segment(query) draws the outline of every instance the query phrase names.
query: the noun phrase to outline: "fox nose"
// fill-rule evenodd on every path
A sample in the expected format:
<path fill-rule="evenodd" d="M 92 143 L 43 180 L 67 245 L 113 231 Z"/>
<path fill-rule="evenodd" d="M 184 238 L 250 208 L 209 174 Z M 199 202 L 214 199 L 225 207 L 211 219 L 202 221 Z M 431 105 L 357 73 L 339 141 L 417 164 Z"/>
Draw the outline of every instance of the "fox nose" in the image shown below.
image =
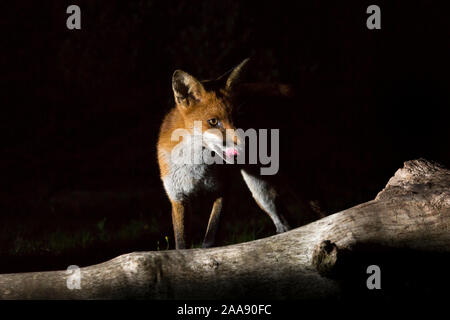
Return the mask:
<path fill-rule="evenodd" d="M 237 149 L 235 148 L 227 148 L 225 152 L 226 156 L 230 158 L 234 156 L 237 156 L 239 154 Z"/>

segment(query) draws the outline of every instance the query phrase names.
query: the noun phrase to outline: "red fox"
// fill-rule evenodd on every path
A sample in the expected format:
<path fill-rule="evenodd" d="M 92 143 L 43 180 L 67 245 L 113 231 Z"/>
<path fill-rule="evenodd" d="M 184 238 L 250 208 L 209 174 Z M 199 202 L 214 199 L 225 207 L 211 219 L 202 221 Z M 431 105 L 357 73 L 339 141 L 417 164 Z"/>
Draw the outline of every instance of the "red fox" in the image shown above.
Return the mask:
<path fill-rule="evenodd" d="M 216 196 L 212 207 L 203 242 L 205 248 L 214 245 L 215 237 L 223 204 L 222 185 L 226 182 L 220 172 L 222 166 L 210 160 L 214 157 L 218 157 L 229 163 L 242 151 L 243 142 L 236 133 L 232 118 L 233 110 L 232 96 L 234 88 L 248 59 L 246 59 L 231 71 L 214 80 L 200 81 L 184 71 L 176 70 L 172 77 L 172 87 L 176 106 L 165 116 L 161 126 L 157 146 L 157 154 L 161 177 L 164 187 L 172 206 L 172 220 L 175 238 L 176 249 L 186 248 L 185 233 L 185 214 L 191 201 L 197 193 L 206 191 Z M 278 209 L 277 192 L 263 177 L 238 167 L 245 182 L 259 207 L 267 213 L 272 220 L 278 233 L 289 231 L 289 226 Z M 198 145 L 195 141 L 196 124 L 200 124 L 202 139 Z M 201 155 L 209 154 L 205 158 L 197 159 L 190 156 L 199 148 Z M 173 138 L 180 129 L 184 131 L 181 141 Z M 226 141 L 230 136 L 232 141 L 232 146 Z"/>

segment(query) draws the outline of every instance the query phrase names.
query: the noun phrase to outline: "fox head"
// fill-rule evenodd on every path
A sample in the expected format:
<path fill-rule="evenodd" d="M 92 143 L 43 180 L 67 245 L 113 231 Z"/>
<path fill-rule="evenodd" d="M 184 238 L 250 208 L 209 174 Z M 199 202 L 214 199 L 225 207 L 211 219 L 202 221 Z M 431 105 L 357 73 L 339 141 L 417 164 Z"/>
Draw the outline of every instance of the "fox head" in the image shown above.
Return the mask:
<path fill-rule="evenodd" d="M 184 122 L 184 128 L 194 133 L 194 129 L 201 130 L 202 138 L 202 146 L 214 152 L 227 162 L 232 162 L 232 159 L 240 153 L 242 147 L 242 143 L 234 126 L 232 116 L 233 112 L 232 97 L 233 86 L 238 82 L 242 71 L 249 59 L 246 59 L 229 72 L 214 80 L 200 81 L 191 75 L 181 70 L 176 70 L 173 75 L 172 80 L 172 85 L 176 106 L 183 118 Z"/>

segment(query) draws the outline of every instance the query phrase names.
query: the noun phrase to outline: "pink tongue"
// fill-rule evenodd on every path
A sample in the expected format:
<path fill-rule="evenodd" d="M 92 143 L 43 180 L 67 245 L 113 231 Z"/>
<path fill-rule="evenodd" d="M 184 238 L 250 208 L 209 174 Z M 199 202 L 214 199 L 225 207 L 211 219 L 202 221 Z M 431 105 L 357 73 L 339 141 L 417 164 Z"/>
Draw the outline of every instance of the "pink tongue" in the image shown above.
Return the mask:
<path fill-rule="evenodd" d="M 236 148 L 228 148 L 225 153 L 227 157 L 231 157 L 239 154 L 238 153 L 238 152 Z"/>

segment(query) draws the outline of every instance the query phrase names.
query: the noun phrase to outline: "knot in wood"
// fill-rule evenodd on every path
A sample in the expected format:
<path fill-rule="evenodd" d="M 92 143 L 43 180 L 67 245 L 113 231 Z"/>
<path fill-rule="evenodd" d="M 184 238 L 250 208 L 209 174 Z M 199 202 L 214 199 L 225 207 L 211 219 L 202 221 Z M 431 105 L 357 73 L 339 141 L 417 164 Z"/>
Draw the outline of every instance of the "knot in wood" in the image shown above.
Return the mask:
<path fill-rule="evenodd" d="M 324 276 L 329 276 L 332 272 L 337 260 L 338 247 L 334 243 L 329 240 L 323 241 L 315 247 L 312 257 L 312 263 L 319 273 Z"/>
<path fill-rule="evenodd" d="M 209 265 L 212 269 L 217 269 L 219 267 L 219 263 L 220 262 L 216 261 L 213 257 Z"/>

